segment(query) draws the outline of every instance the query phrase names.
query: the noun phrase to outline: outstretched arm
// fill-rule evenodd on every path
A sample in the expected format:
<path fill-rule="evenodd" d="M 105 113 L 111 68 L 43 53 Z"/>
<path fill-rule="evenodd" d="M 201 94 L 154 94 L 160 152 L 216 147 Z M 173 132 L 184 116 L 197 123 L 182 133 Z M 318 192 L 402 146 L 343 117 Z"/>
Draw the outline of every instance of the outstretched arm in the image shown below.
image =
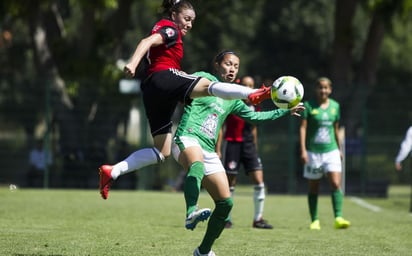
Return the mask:
<path fill-rule="evenodd" d="M 250 109 L 244 102 L 239 100 L 239 101 L 234 109 L 232 113 L 238 116 L 243 119 L 255 124 L 262 121 L 275 120 L 288 114 L 290 114 L 296 116 L 300 116 L 300 114 L 305 108 L 302 103 L 290 109 L 277 109 L 270 111 L 266 111 L 256 112 Z"/>
<path fill-rule="evenodd" d="M 299 131 L 300 136 L 299 138 L 301 154 L 300 153 L 302 163 L 305 164 L 307 163 L 308 159 L 306 147 L 307 126 L 307 121 L 306 119 L 302 119 Z"/>
<path fill-rule="evenodd" d="M 143 57 L 151 47 L 154 47 L 163 44 L 163 38 L 160 33 L 155 33 L 141 40 L 137 46 L 133 55 L 129 61 L 124 68 L 124 71 L 126 75 L 130 77 L 134 77 L 135 75 L 135 71 L 138 65 Z"/>

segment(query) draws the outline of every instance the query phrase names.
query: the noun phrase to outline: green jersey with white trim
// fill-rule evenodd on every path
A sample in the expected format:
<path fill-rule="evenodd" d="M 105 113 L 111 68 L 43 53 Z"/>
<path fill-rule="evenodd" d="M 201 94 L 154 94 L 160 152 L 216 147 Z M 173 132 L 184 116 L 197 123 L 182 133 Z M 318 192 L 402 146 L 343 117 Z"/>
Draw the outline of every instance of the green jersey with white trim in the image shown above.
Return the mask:
<path fill-rule="evenodd" d="M 340 120 L 340 107 L 339 103 L 332 99 L 329 99 L 329 106 L 325 109 L 321 108 L 316 100 L 309 100 L 304 103 L 305 109 L 302 114 L 302 118 L 307 120 L 307 125 L 306 144 L 307 150 L 317 153 L 322 153 L 329 152 L 333 150 L 338 149 L 338 145 L 335 136 L 334 123 Z"/>
<path fill-rule="evenodd" d="M 198 141 L 203 149 L 209 152 L 215 152 L 215 147 L 220 129 L 229 114 L 234 114 L 247 121 L 252 123 L 256 123 L 267 120 L 274 120 L 291 113 L 290 110 L 284 109 L 277 109 L 270 111 L 255 112 L 241 100 L 226 100 L 212 96 L 195 98 L 192 102 L 184 107 L 184 111 L 176 131 L 175 140 L 182 136 L 195 137 Z M 193 74 L 208 78 L 209 80 L 218 81 L 217 78 L 209 73 L 203 72 L 198 72 Z M 213 80 L 211 76 L 215 77 Z"/>

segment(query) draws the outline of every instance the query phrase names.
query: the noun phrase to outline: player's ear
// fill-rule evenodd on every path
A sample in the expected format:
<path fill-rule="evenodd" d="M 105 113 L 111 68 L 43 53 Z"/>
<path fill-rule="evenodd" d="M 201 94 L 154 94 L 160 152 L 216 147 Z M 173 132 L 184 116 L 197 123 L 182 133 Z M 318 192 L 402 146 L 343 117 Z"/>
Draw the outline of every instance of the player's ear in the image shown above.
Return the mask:
<path fill-rule="evenodd" d="M 219 63 L 218 62 L 214 62 L 213 64 L 214 70 L 218 71 L 219 69 Z"/>

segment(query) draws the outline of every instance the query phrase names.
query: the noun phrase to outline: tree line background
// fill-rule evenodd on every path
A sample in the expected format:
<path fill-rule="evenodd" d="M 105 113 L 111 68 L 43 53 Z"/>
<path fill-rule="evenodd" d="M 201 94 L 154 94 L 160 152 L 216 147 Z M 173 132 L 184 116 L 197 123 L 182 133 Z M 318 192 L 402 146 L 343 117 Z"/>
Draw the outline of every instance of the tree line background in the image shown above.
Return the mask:
<path fill-rule="evenodd" d="M 0 173 L 0 183 L 19 182 L 27 166 L 27 154 L 37 138 L 43 139 L 52 152 L 55 163 L 50 173 L 60 174 L 60 185 L 95 187 L 97 167 L 104 162 L 111 163 L 123 158 L 137 147 L 151 143 L 144 120 L 135 130 L 130 128 L 132 112 L 144 117 L 139 94 L 124 94 L 119 91 L 119 83 L 124 77 L 121 66 L 132 54 L 139 40 L 146 36 L 160 16 L 162 0 L 102 0 L 92 1 L 70 0 L 2 0 L 0 6 L 0 162 L 3 167 Z M 407 182 L 412 178 L 407 171 L 397 174 L 393 170 L 393 162 L 401 141 L 412 119 L 412 37 L 411 16 L 412 0 L 252 0 L 233 0 L 209 1 L 193 0 L 197 15 L 192 31 L 184 38 L 185 50 L 183 69 L 189 73 L 201 70 L 210 71 L 210 64 L 216 53 L 223 49 L 233 49 L 241 58 L 240 75 L 253 75 L 259 84 L 268 84 L 279 76 L 290 75 L 298 77 L 305 86 L 305 99 L 313 97 L 312 88 L 318 76 L 329 76 L 333 82 L 333 97 L 341 103 L 342 111 L 341 125 L 345 127 L 347 154 L 346 164 L 348 183 L 354 184 L 364 191 L 370 181 Z M 297 128 L 300 120 L 290 118 L 260 125 L 260 151 L 266 171 L 266 179 L 273 189 L 292 192 L 299 190 L 301 172 L 297 157 Z M 180 168 L 171 160 L 162 167 L 155 167 L 141 174 L 155 173 L 144 186 L 160 188 L 168 180 L 177 176 Z M 129 139 L 130 130 L 141 135 L 136 139 Z M 263 108 L 275 108 L 271 102 L 264 102 Z M 85 176 L 88 181 L 80 185 Z"/>

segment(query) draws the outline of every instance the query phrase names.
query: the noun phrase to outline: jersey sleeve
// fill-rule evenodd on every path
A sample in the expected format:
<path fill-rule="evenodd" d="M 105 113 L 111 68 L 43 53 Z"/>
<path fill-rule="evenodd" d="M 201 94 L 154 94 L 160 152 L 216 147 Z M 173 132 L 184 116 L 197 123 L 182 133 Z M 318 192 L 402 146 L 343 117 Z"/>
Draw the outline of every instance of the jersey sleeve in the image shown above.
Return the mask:
<path fill-rule="evenodd" d="M 277 109 L 270 111 L 264 111 L 258 112 L 254 111 L 247 106 L 242 100 L 236 100 L 236 103 L 233 109 L 232 114 L 234 114 L 249 122 L 254 124 L 258 123 L 262 121 L 275 120 L 286 115 L 290 113 L 290 109 Z"/>
<path fill-rule="evenodd" d="M 178 33 L 177 29 L 169 26 L 165 26 L 161 28 L 156 32 L 158 33 L 162 36 L 165 44 L 167 48 L 168 48 L 176 44 L 178 37 Z"/>

